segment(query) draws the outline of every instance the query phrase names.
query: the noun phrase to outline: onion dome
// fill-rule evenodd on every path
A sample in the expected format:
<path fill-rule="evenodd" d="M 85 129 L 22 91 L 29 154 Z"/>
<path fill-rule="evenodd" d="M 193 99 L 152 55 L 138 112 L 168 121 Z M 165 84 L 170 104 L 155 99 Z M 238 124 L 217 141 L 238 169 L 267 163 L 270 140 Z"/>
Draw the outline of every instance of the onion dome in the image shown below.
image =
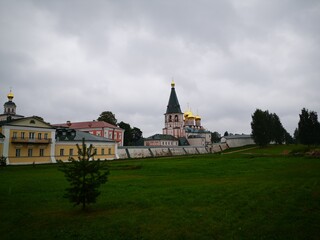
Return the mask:
<path fill-rule="evenodd" d="M 195 118 L 197 120 L 201 120 L 201 118 L 198 114 Z"/>
<path fill-rule="evenodd" d="M 190 116 L 189 114 L 187 118 L 190 119 L 195 119 L 195 117 L 191 112 Z"/>
<path fill-rule="evenodd" d="M 10 92 L 8 93 L 7 97 L 11 102 L 14 97 L 14 95 L 10 89 Z"/>
<path fill-rule="evenodd" d="M 184 113 L 184 117 L 187 118 L 188 118 L 188 116 L 192 115 L 192 112 L 191 111 L 187 111 Z"/>

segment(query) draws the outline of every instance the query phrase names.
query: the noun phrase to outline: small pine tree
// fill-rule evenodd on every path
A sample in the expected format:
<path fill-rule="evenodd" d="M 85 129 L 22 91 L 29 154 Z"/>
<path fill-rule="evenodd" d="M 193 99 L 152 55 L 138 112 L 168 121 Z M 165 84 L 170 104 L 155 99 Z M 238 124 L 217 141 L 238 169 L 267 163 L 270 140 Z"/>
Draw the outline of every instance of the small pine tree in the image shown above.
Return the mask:
<path fill-rule="evenodd" d="M 109 172 L 106 162 L 99 161 L 101 159 L 95 160 L 94 159 L 95 152 L 93 150 L 93 146 L 91 145 L 87 147 L 83 138 L 82 143 L 82 148 L 77 143 L 78 153 L 78 161 L 72 157 L 68 158 L 71 163 L 66 163 L 58 159 L 59 166 L 59 170 L 63 172 L 67 180 L 70 184 L 70 187 L 66 188 L 66 193 L 64 197 L 69 199 L 70 202 L 74 203 L 74 205 L 82 205 L 82 209 L 85 209 L 88 204 L 95 203 L 97 198 L 100 194 L 100 190 L 99 192 L 98 189 L 100 185 L 106 183 Z"/>

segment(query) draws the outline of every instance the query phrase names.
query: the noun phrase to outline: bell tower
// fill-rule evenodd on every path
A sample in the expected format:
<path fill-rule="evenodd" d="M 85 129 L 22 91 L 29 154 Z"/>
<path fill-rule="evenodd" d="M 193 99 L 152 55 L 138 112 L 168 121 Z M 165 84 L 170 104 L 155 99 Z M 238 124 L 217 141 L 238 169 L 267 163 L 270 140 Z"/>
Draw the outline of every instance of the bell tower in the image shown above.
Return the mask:
<path fill-rule="evenodd" d="M 11 90 L 10 91 L 7 95 L 8 101 L 4 103 L 4 110 L 3 114 L 0 114 L 0 121 L 9 121 L 13 119 L 23 118 L 24 116 L 16 114 L 16 105 L 13 101 L 14 95 Z"/>
<path fill-rule="evenodd" d="M 12 101 L 14 97 L 14 95 L 11 90 L 10 90 L 9 94 L 7 96 L 8 100 L 4 105 L 4 114 L 11 115 L 15 115 L 16 113 L 16 104 Z"/>
<path fill-rule="evenodd" d="M 174 81 L 172 81 L 171 86 L 171 91 L 167 108 L 165 115 L 165 126 L 163 129 L 163 134 L 171 135 L 177 138 L 181 137 L 185 137 L 184 123 L 183 114 L 181 110 L 180 106 L 175 89 L 175 85 Z"/>

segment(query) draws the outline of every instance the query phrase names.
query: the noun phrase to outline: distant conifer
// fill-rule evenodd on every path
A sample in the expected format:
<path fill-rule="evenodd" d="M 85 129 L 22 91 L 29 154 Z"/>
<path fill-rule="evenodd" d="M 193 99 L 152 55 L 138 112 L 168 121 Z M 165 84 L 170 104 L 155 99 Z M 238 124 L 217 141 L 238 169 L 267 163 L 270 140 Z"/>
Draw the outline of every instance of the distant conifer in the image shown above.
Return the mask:
<path fill-rule="evenodd" d="M 102 162 L 100 159 L 94 160 L 95 153 L 92 145 L 87 147 L 83 138 L 82 144 L 81 148 L 77 143 L 78 153 L 78 161 L 72 157 L 69 158 L 70 163 L 66 163 L 58 159 L 59 166 L 59 170 L 63 172 L 66 178 L 70 185 L 70 187 L 66 188 L 66 193 L 64 197 L 69 199 L 70 202 L 74 203 L 74 205 L 82 205 L 82 209 L 85 209 L 88 204 L 95 203 L 97 198 L 100 194 L 100 190 L 99 192 L 98 189 L 100 185 L 106 183 L 109 172 L 106 162 Z"/>

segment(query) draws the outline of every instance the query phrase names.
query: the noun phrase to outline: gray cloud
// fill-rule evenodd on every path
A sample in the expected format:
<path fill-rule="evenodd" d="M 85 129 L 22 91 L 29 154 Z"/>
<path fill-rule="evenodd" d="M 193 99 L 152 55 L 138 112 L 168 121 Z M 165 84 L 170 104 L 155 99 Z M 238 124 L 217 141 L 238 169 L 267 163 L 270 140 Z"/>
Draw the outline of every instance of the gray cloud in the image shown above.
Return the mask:
<path fill-rule="evenodd" d="M 320 2 L 311 0 L 259 1 L 217 1 L 132 1 L 128 0 L 118 1 L 45 1 L 29 0 L 25 1 L 3 0 L 0 4 L 0 60 L 1 98 L 4 103 L 8 92 L 12 86 L 19 114 L 28 115 L 40 115 L 50 122 L 79 121 L 96 119 L 102 111 L 109 110 L 115 113 L 118 120 L 127 122 L 141 129 L 146 137 L 163 129 L 163 117 L 169 97 L 171 79 L 175 80 L 178 97 L 183 111 L 190 107 L 194 112 L 200 114 L 207 129 L 220 132 L 250 133 L 251 114 L 258 108 L 277 113 L 286 129 L 292 134 L 297 125 L 300 111 L 304 107 L 319 112 L 319 95 L 320 31 L 317 25 L 320 20 Z"/>

